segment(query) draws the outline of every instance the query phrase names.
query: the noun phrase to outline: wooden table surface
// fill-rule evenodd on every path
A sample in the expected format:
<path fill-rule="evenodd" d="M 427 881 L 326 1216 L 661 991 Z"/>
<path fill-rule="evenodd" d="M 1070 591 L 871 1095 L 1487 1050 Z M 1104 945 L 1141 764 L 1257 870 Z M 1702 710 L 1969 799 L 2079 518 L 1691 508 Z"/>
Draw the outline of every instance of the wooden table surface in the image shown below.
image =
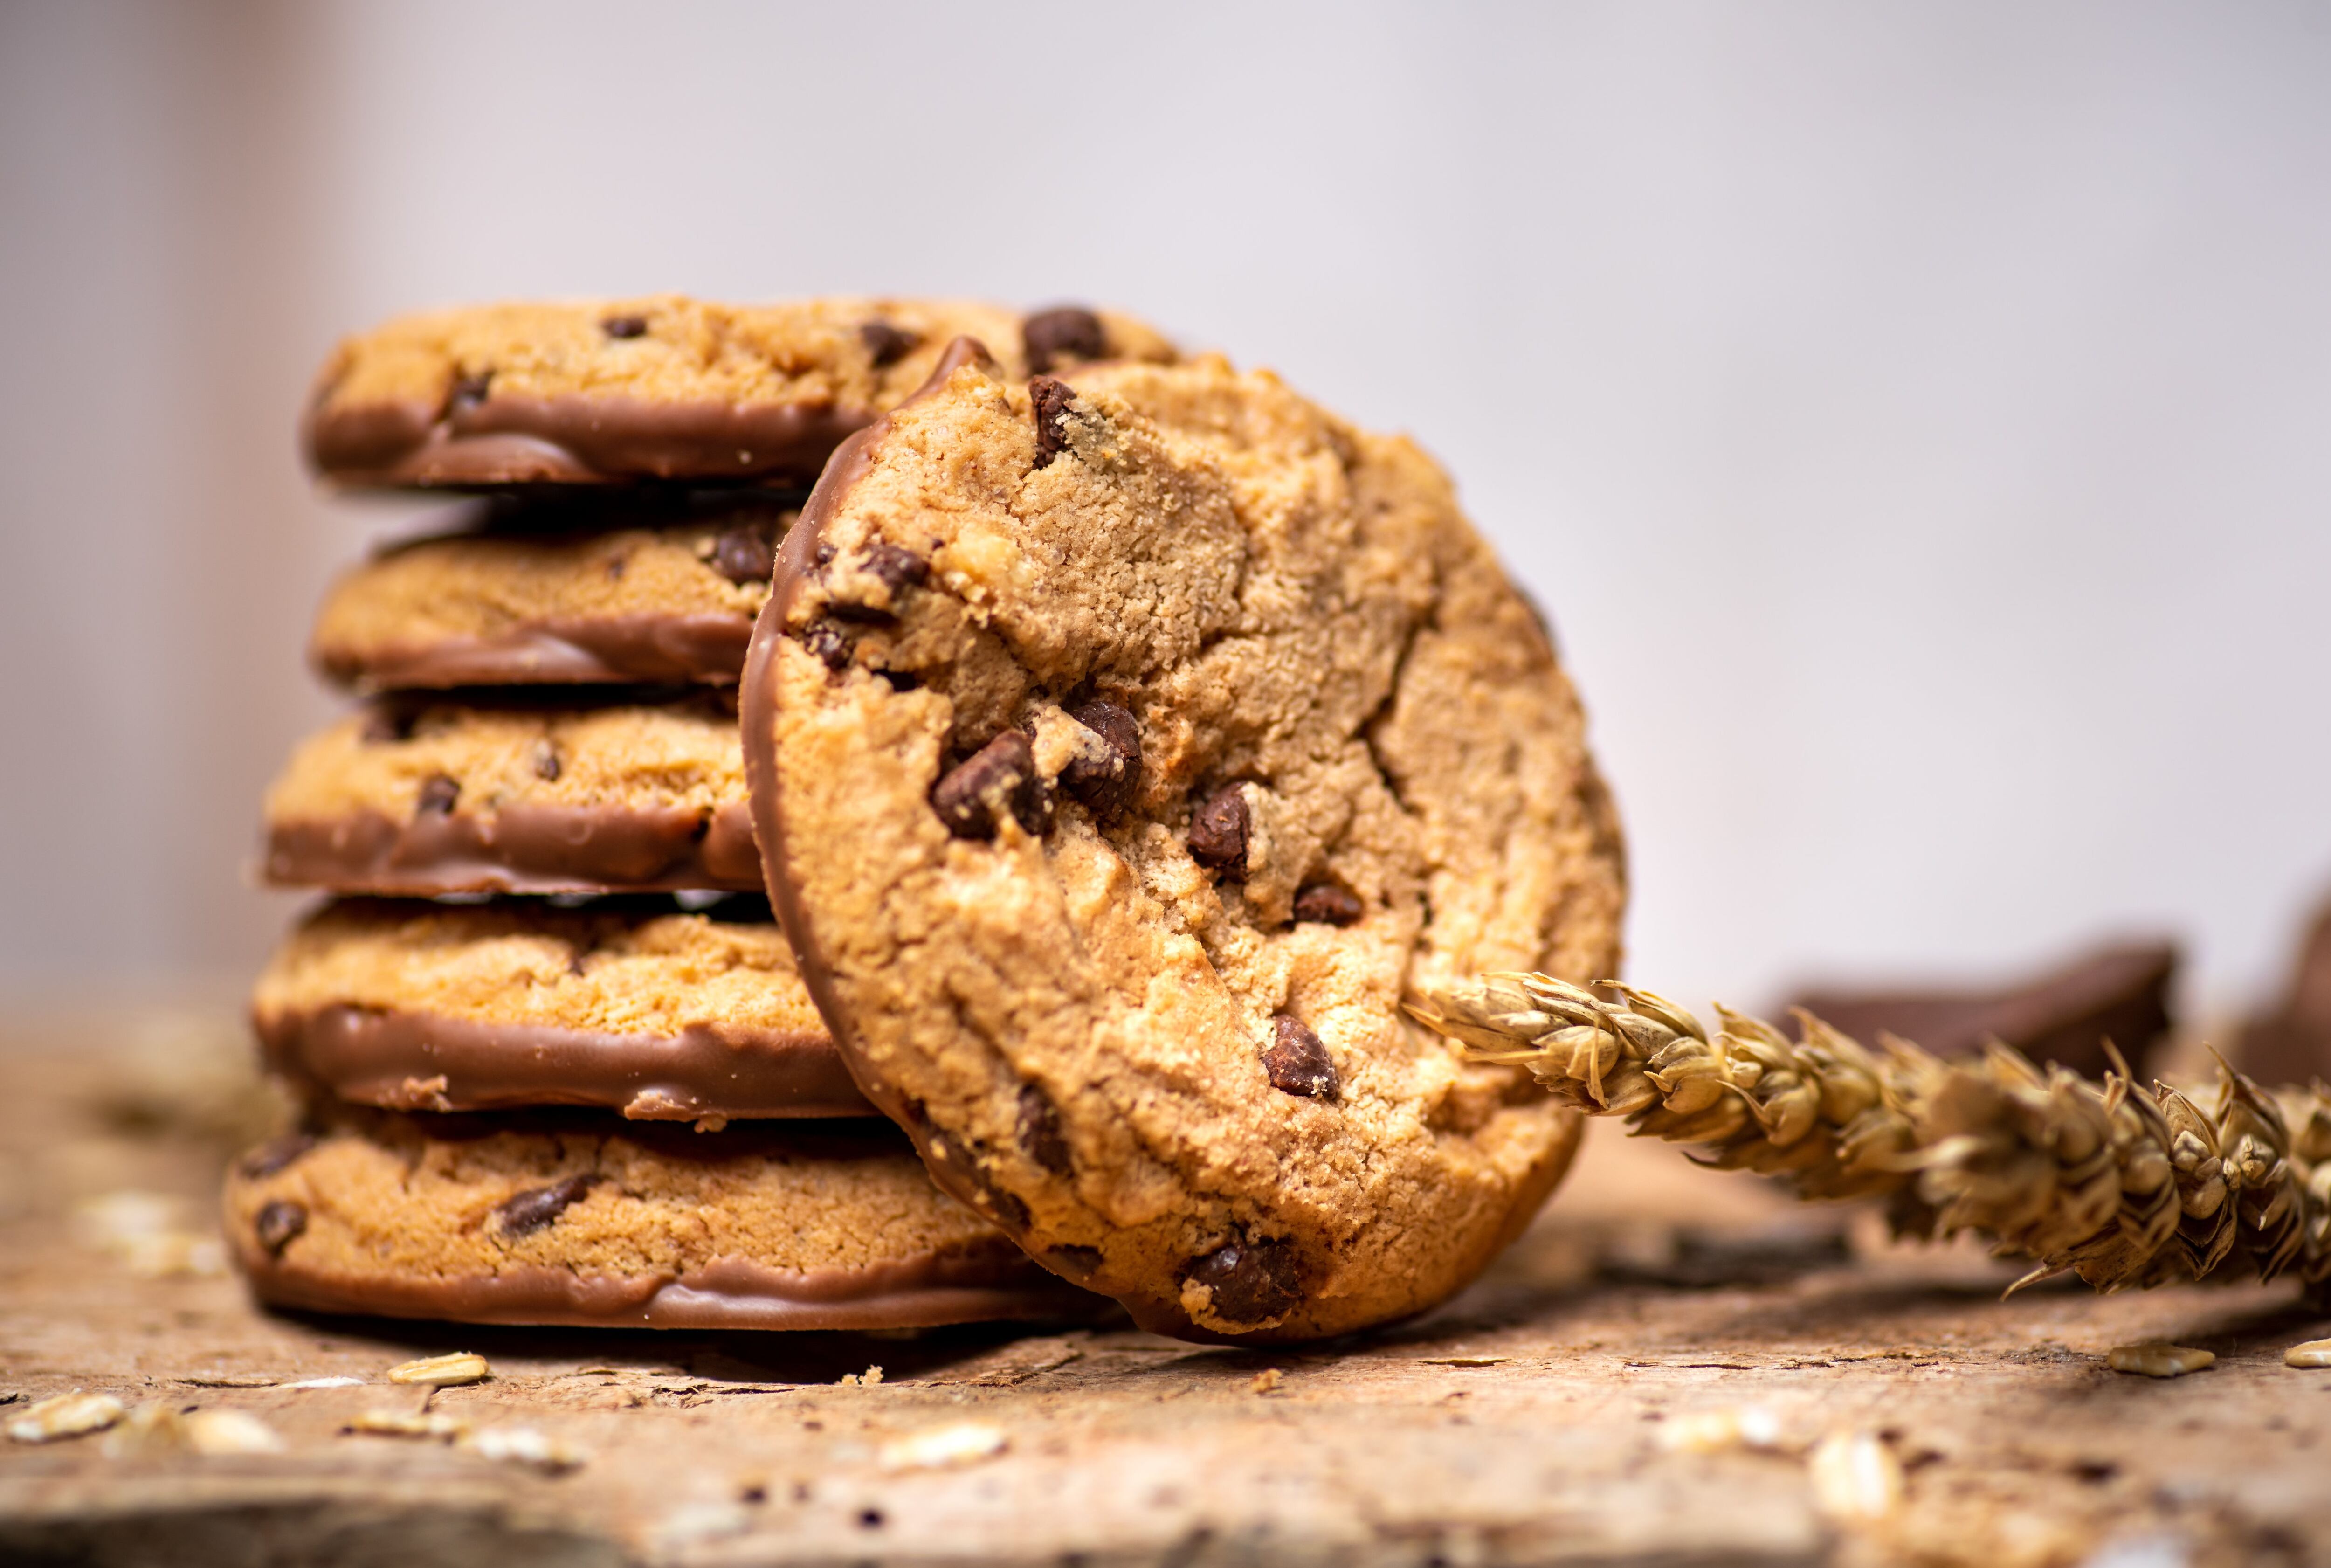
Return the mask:
<path fill-rule="evenodd" d="M 1268 1353 L 1193 1347 L 1115 1326 L 987 1326 L 904 1336 L 518 1330 L 270 1316 L 206 1255 L 215 1173 L 252 1113 L 240 1041 L 223 1016 L 146 1012 L 20 1029 L 0 1046 L 0 1425 L 44 1396 L 81 1388 L 139 1407 L 249 1412 L 281 1439 L 279 1453 L 198 1454 L 115 1431 L 37 1445 L 0 1441 L 0 1561 L 118 1564 L 1086 1563 L 1947 1563 L 2166 1568 L 2182 1563 L 2331 1562 L 2331 1373 L 2286 1369 L 2283 1348 L 2331 1331 L 2288 1287 L 2194 1288 L 2102 1299 L 2058 1285 L 1997 1300 L 2008 1270 L 1973 1250 L 1893 1247 L 1867 1215 L 1794 1208 L 1750 1178 L 1713 1174 L 1603 1126 L 1540 1223 L 1480 1284 L 1423 1320 L 1345 1343 Z M 476 1433 L 526 1428 L 581 1460 L 556 1472 L 467 1443 L 348 1433 L 362 1415 L 425 1410 Z M 2170 1382 L 2113 1373 L 2102 1359 L 2110 1345 L 2160 1337 L 2216 1352 L 2215 1368 Z M 395 1362 L 458 1348 L 490 1358 L 490 1380 L 431 1394 L 381 1380 Z M 323 1377 L 365 1381 L 314 1390 L 274 1386 Z"/>

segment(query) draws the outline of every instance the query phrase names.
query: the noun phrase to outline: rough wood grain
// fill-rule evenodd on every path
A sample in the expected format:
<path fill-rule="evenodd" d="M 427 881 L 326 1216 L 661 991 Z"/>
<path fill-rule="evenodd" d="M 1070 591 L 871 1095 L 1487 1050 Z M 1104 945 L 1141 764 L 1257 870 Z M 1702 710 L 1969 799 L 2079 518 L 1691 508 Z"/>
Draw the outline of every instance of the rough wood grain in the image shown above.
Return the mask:
<path fill-rule="evenodd" d="M 279 1455 L 109 1454 L 105 1436 L 0 1447 L 0 1560 L 39 1563 L 583 1564 L 1774 1563 L 2166 1563 L 2331 1561 L 2331 1373 L 2285 1369 L 2282 1348 L 2331 1331 L 2278 1287 L 2192 1288 L 2100 1299 L 2069 1288 L 1994 1299 L 2010 1269 L 1968 1252 L 1888 1246 L 1864 1217 L 1793 1209 L 1755 1181 L 1694 1170 L 1674 1153 L 1595 1129 L 1581 1168 L 1533 1232 L 1479 1287 L 1424 1320 L 1352 1342 L 1268 1354 L 1191 1347 L 1118 1327 L 980 1327 L 900 1337 L 519 1331 L 274 1316 L 252 1309 L 233 1277 L 141 1272 L 132 1246 L 101 1246 L 75 1206 L 122 1190 L 179 1195 L 206 1231 L 211 1183 L 248 1101 L 232 1029 L 147 1015 L 98 1020 L 0 1051 L 0 1423 L 42 1397 L 80 1387 L 142 1403 L 250 1411 L 281 1435 Z M 440 1442 L 342 1433 L 360 1413 L 424 1409 L 481 1427 L 523 1424 L 589 1456 L 558 1475 Z M 1805 1450 L 1837 1431 L 1874 1434 L 1907 1477 L 1901 1506 L 1874 1520 L 1840 1519 L 1810 1483 Z M 2155 1337 L 2216 1351 L 2213 1370 L 2164 1383 L 2108 1372 L 2108 1346 Z M 492 1379 L 431 1394 L 383 1381 L 393 1363 L 457 1347 L 489 1356 Z M 1708 1411 L 1768 1411 L 1779 1446 L 1703 1453 L 1669 1435 L 1698 1431 Z M 911 1468 L 901 1440 L 966 1421 L 991 1429 L 955 1467 Z M 363 1384 L 307 1391 L 264 1385 L 335 1375 Z M 879 1364 L 880 1384 L 839 1383 Z"/>

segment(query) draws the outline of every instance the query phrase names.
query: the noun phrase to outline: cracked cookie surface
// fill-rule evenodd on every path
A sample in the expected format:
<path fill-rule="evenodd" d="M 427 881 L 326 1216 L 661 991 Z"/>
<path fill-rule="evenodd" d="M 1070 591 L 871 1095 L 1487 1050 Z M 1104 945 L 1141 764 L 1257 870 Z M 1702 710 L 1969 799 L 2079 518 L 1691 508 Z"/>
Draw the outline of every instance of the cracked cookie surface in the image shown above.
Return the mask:
<path fill-rule="evenodd" d="M 458 1111 L 546 1105 L 600 1106 L 632 1118 L 718 1123 L 733 1118 L 870 1116 L 799 978 L 791 953 L 761 898 L 736 894 L 693 910 L 667 897 L 599 898 L 569 908 L 531 898 L 469 905 L 372 898 L 338 899 L 310 915 L 280 946 L 252 993 L 252 1022 L 273 1069 L 349 1101 L 395 1109 Z"/>
<path fill-rule="evenodd" d="M 1127 317 L 1070 305 L 1023 314 L 979 303 L 890 299 L 832 299 L 737 306 L 662 294 L 645 298 L 484 305 L 410 314 L 341 342 L 319 374 L 302 435 L 311 465 L 326 478 L 355 487 L 629 483 L 649 479 L 810 484 L 832 447 L 917 387 L 955 334 L 977 334 L 1026 372 L 1100 358 L 1172 359 L 1173 347 L 1154 331 Z"/>
<path fill-rule="evenodd" d="M 1034 1268 L 994 1229 L 935 1188 L 898 1132 L 886 1123 L 753 1124 L 709 1134 L 580 1111 L 435 1117 L 324 1105 L 309 1129 L 252 1150 L 229 1173 L 223 1199 L 226 1234 L 261 1298 L 300 1308 L 482 1322 L 722 1328 L 865 1328 L 937 1324 L 1077 1310 L 1079 1297 Z"/>
<path fill-rule="evenodd" d="M 1463 1286 L 1528 1219 L 1574 1151 L 1577 1126 L 1518 1069 L 1466 1063 L 1401 1011 L 1415 989 L 1470 971 L 1524 967 L 1591 981 L 1613 972 L 1625 881 L 1617 820 L 1586 750 L 1581 712 L 1540 623 L 1458 509 L 1446 478 L 1413 443 L 1352 429 L 1262 374 L 1239 375 L 1216 358 L 1174 367 L 1098 366 L 1031 382 L 959 344 L 925 392 L 837 452 L 783 552 L 740 698 L 768 886 L 823 1011 L 869 1095 L 914 1136 L 935 1175 L 1063 1276 L 1119 1298 L 1147 1328 L 1197 1337 L 1299 1340 L 1416 1313 Z"/>
<path fill-rule="evenodd" d="M 749 818 L 732 693 L 653 703 L 581 691 L 564 697 L 468 693 L 462 699 L 382 698 L 301 742 L 267 794 L 265 874 L 275 884 L 415 896 L 469 891 L 535 892 L 686 889 L 759 889 L 761 880 Z M 597 696 L 612 705 L 577 707 Z"/>
<path fill-rule="evenodd" d="M 328 679 L 366 691 L 548 683 L 734 682 L 741 669 L 754 618 L 766 596 L 775 550 L 794 512 L 776 496 L 718 494 L 683 500 L 625 497 L 626 504 L 534 503 L 480 508 L 460 526 L 389 547 L 343 575 L 328 592 L 310 636 L 310 660 Z"/>

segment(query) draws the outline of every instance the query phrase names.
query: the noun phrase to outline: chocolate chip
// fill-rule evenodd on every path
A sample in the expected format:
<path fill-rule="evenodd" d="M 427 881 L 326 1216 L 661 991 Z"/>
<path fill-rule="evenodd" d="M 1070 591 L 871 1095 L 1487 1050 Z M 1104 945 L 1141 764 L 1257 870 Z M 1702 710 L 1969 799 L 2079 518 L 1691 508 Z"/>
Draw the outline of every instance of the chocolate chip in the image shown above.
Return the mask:
<path fill-rule="evenodd" d="M 1075 394 L 1070 387 L 1055 378 L 1039 375 L 1028 384 L 1034 407 L 1035 438 L 1034 469 L 1041 470 L 1049 466 L 1057 455 L 1067 448 L 1065 423 L 1069 404 Z"/>
<path fill-rule="evenodd" d="M 1098 1248 L 1070 1244 L 1051 1248 L 1045 1257 L 1055 1269 L 1080 1281 L 1089 1278 L 1101 1266 L 1104 1260 L 1103 1255 Z"/>
<path fill-rule="evenodd" d="M 537 777 L 547 782 L 554 782 L 559 778 L 563 770 L 562 759 L 557 745 L 547 738 L 537 739 L 531 750 L 530 760 L 531 769 Z"/>
<path fill-rule="evenodd" d="M 1060 1119 L 1058 1109 L 1044 1090 L 1035 1083 L 1025 1083 L 1020 1090 L 1015 1135 L 1022 1149 L 1042 1168 L 1057 1175 L 1066 1176 L 1073 1174 L 1073 1161 Z"/>
<path fill-rule="evenodd" d="M 921 340 L 920 336 L 899 328 L 886 321 L 871 320 L 860 325 L 859 335 L 871 355 L 875 367 L 885 367 L 898 361 L 912 350 Z"/>
<path fill-rule="evenodd" d="M 491 1210 L 492 1227 L 504 1240 L 516 1240 L 543 1230 L 557 1221 L 567 1208 L 583 1199 L 599 1178 L 589 1174 L 576 1174 L 547 1187 L 521 1192 Z"/>
<path fill-rule="evenodd" d="M 627 569 L 630 557 L 626 555 L 617 554 L 607 557 L 604 568 L 605 576 L 611 581 L 621 581 Z"/>
<path fill-rule="evenodd" d="M 1096 819 L 1107 823 L 1130 805 L 1140 784 L 1142 755 L 1139 723 L 1132 713 L 1121 705 L 1103 699 L 1085 704 L 1070 710 L 1069 717 L 1100 738 L 1108 753 L 1106 759 L 1080 755 L 1070 759 L 1060 776 L 1061 784 L 1086 805 Z"/>
<path fill-rule="evenodd" d="M 1042 375 L 1062 359 L 1099 359 L 1107 356 L 1108 346 L 1104 325 L 1091 310 L 1080 307 L 1062 305 L 1029 315 L 1023 322 L 1023 348 L 1031 374 Z"/>
<path fill-rule="evenodd" d="M 1213 1315 L 1234 1323 L 1260 1323 L 1283 1316 L 1302 1299 L 1294 1250 L 1283 1240 L 1234 1241 L 1191 1261 L 1182 1278 L 1210 1288 Z"/>
<path fill-rule="evenodd" d="M 922 586 L 929 577 L 929 565 L 921 556 L 900 546 L 879 542 L 868 547 L 857 563 L 858 569 L 877 579 L 888 591 L 888 605 L 876 605 L 835 597 L 827 606 L 830 613 L 842 620 L 863 622 L 894 620 L 907 588 Z"/>
<path fill-rule="evenodd" d="M 246 1179 L 257 1179 L 274 1174 L 290 1166 L 315 1146 L 317 1141 L 313 1136 L 303 1134 L 292 1134 L 278 1137 L 248 1153 L 239 1163 L 238 1171 Z"/>
<path fill-rule="evenodd" d="M 257 1240 L 271 1256 L 280 1256 L 289 1243 L 306 1231 L 309 1217 L 306 1209 L 297 1202 L 279 1200 L 268 1202 L 259 1210 L 253 1220 L 253 1230 Z"/>
<path fill-rule="evenodd" d="M 451 402 L 457 406 L 473 406 L 485 401 L 489 394 L 493 373 L 486 371 L 461 377 L 454 382 L 451 390 Z"/>
<path fill-rule="evenodd" d="M 716 570 L 734 584 L 746 584 L 768 582 L 773 572 L 775 555 L 772 538 L 756 524 L 741 524 L 724 532 L 714 545 L 711 563 Z"/>
<path fill-rule="evenodd" d="M 873 671 L 895 692 L 910 692 L 920 689 L 923 683 L 922 679 L 912 672 L 886 669 L 878 669 Z"/>
<path fill-rule="evenodd" d="M 829 565 L 836 558 L 837 551 L 836 546 L 830 542 L 821 541 L 814 546 L 813 559 L 814 565 L 821 567 Z"/>
<path fill-rule="evenodd" d="M 1292 908 L 1294 920 L 1303 923 L 1321 923 L 1339 927 L 1348 927 L 1357 922 L 1365 913 L 1361 900 L 1346 889 L 1334 883 L 1314 882 L 1299 888 L 1294 897 Z"/>
<path fill-rule="evenodd" d="M 1241 786 L 1232 784 L 1223 787 L 1199 804 L 1194 813 L 1187 836 L 1188 851 L 1199 863 L 1234 875 L 1243 874 L 1251 833 L 1251 813 Z"/>
<path fill-rule="evenodd" d="M 461 792 L 460 783 L 449 775 L 440 773 L 423 781 L 419 792 L 416 807 L 416 815 L 450 814 L 457 803 Z"/>
<path fill-rule="evenodd" d="M 838 671 L 846 666 L 851 657 L 852 643 L 832 621 L 821 620 L 813 622 L 800 633 L 800 640 L 806 650 L 832 670 Z"/>
<path fill-rule="evenodd" d="M 943 776 L 931 793 L 932 806 L 953 836 L 983 841 L 994 838 L 998 827 L 997 808 L 999 803 L 1031 834 L 1042 833 L 1049 824 L 1050 799 L 1038 774 L 1028 738 L 1018 731 L 1006 731 Z"/>
<path fill-rule="evenodd" d="M 602 331 L 609 337 L 618 339 L 633 339 L 643 336 L 647 332 L 648 322 L 642 315 L 617 315 L 604 318 L 601 323 Z"/>
<path fill-rule="evenodd" d="M 1273 1015 L 1274 1042 L 1265 1050 L 1262 1060 L 1272 1088 L 1291 1095 L 1320 1098 L 1334 1098 L 1339 1087 L 1338 1075 L 1329 1053 L 1318 1035 L 1296 1018 L 1283 1013 Z"/>
<path fill-rule="evenodd" d="M 924 1132 L 927 1162 L 956 1174 L 969 1191 L 971 1206 L 1008 1229 L 1024 1230 L 1032 1218 L 1024 1203 L 1015 1194 L 994 1186 L 968 1147 L 944 1128 L 929 1127 Z"/>

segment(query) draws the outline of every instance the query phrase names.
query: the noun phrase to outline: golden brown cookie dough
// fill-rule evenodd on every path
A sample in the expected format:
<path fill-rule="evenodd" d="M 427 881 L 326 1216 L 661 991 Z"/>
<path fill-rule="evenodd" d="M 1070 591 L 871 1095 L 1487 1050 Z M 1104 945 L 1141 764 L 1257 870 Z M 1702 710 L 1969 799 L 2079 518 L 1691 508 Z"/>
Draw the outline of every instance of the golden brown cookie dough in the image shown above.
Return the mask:
<path fill-rule="evenodd" d="M 311 637 L 310 660 L 328 679 L 366 690 L 554 683 L 734 682 L 741 668 L 754 617 L 766 596 L 775 546 L 794 514 L 782 498 L 747 494 L 664 500 L 628 496 L 629 505 L 560 503 L 480 506 L 461 527 L 391 547 L 344 575 L 327 594 Z"/>
<path fill-rule="evenodd" d="M 976 334 L 1026 373 L 1099 358 L 1172 359 L 1173 347 L 1151 329 L 1123 316 L 1071 306 L 1021 314 L 972 302 L 840 298 L 738 307 L 663 294 L 646 298 L 477 306 L 406 315 L 339 344 L 319 375 L 303 436 L 310 462 L 324 477 L 349 486 L 485 486 L 675 480 L 811 483 L 832 447 L 918 385 L 955 334 Z"/>
<path fill-rule="evenodd" d="M 870 1116 L 799 978 L 785 942 L 758 896 L 731 895 L 697 911 L 654 895 L 591 900 L 569 908 L 534 899 L 458 906 L 417 900 L 345 899 L 320 908 L 285 939 L 254 988 L 252 1022 L 273 1070 L 349 1101 L 402 1110 L 463 1111 L 546 1105 L 599 1106 L 632 1118 L 718 1122 L 733 1118 Z"/>
<path fill-rule="evenodd" d="M 1199 1337 L 1286 1341 L 1355 1330 L 1424 1309 L 1462 1286 L 1526 1223 L 1572 1155 L 1577 1127 L 1517 1069 L 1470 1064 L 1401 1010 L 1418 988 L 1477 970 L 1537 969 L 1590 981 L 1614 969 L 1624 889 L 1619 825 L 1584 746 L 1583 716 L 1542 627 L 1457 508 L 1448 480 L 1413 443 L 1355 430 L 1264 375 L 1208 359 L 1181 367 L 1098 366 L 1025 385 L 963 347 L 951 376 L 838 451 L 783 551 L 740 699 L 769 888 L 823 1011 L 869 1095 L 915 1136 L 935 1175 L 1062 1275 L 1118 1297 L 1150 1329 Z"/>
<path fill-rule="evenodd" d="M 500 705 L 384 698 L 301 742 L 266 796 L 266 876 L 273 884 L 406 895 L 490 890 L 538 893 L 702 888 L 754 890 L 761 886 L 745 791 L 737 724 L 721 697 L 584 708 L 507 695 Z"/>
<path fill-rule="evenodd" d="M 713 1134 L 582 1112 L 435 1117 L 326 1106 L 309 1131 L 252 1150 L 229 1174 L 223 1200 L 227 1235 L 259 1297 L 275 1305 L 318 1310 L 491 1323 L 707 1328 L 869 1329 L 1074 1312 L 1086 1304 L 1028 1262 L 999 1232 L 935 1189 L 904 1139 L 885 1123 L 750 1123 Z"/>

